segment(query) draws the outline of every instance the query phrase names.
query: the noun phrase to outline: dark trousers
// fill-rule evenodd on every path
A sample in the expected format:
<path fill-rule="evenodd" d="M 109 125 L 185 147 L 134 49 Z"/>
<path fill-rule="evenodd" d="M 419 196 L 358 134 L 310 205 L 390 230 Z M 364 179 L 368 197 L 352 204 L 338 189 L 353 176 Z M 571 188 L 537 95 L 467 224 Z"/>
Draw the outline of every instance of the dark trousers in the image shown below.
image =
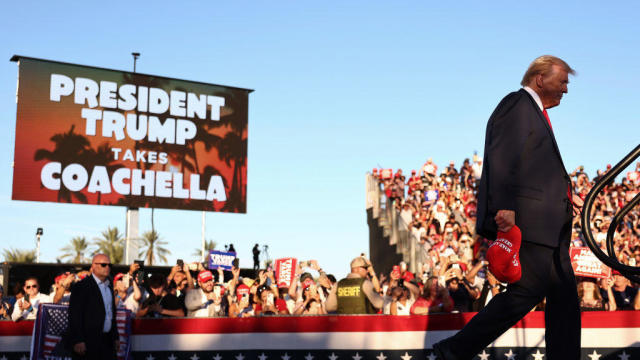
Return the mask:
<path fill-rule="evenodd" d="M 520 252 L 520 258 L 522 269 L 522 280 L 508 286 L 506 291 L 497 295 L 460 331 L 452 337 L 441 342 L 440 346 L 446 348 L 460 360 L 470 360 L 506 331 L 514 325 L 546 297 L 545 318 L 545 326 L 546 360 L 578 360 L 580 356 L 580 336 L 581 326 L 579 304 L 575 279 L 571 265 L 567 238 L 559 248 L 553 248 L 523 241 Z"/>
<path fill-rule="evenodd" d="M 96 342 L 92 342 L 87 344 L 87 351 L 85 356 L 79 356 L 78 354 L 74 353 L 72 358 L 75 360 L 112 360 L 116 359 L 116 354 L 115 343 L 109 333 L 104 333 Z"/>

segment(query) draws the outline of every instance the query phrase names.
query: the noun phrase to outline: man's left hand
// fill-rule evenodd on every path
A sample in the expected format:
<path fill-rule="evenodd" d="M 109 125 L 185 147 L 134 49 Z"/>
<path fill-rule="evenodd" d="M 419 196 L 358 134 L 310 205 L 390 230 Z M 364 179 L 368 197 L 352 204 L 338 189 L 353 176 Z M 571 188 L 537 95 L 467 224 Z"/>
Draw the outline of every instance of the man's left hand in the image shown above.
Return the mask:
<path fill-rule="evenodd" d="M 499 232 L 508 232 L 515 224 L 515 211 L 511 210 L 499 210 L 494 218 L 496 222 Z"/>

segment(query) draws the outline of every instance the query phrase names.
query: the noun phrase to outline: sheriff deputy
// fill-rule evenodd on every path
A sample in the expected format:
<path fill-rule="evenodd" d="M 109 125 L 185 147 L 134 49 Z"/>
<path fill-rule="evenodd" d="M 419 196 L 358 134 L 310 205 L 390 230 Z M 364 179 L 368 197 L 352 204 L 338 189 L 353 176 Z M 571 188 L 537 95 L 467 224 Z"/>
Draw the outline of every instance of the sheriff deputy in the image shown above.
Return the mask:
<path fill-rule="evenodd" d="M 346 278 L 340 280 L 332 289 L 327 300 L 326 307 L 327 311 L 332 312 L 337 311 L 338 314 L 375 314 L 383 305 L 383 297 L 378 293 L 380 286 L 374 270 L 370 262 L 362 256 L 354 258 L 351 262 L 351 271 Z"/>

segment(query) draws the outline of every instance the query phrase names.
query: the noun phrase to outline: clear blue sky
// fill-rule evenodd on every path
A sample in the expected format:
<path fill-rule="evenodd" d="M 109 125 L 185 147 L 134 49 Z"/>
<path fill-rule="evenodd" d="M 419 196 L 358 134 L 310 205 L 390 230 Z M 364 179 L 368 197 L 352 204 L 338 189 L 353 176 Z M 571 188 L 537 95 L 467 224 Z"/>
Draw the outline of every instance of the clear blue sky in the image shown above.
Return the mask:
<path fill-rule="evenodd" d="M 132 50 L 141 52 L 137 70 L 144 73 L 256 89 L 250 96 L 248 184 L 248 211 L 247 215 L 207 213 L 207 236 L 222 244 L 233 242 L 241 255 L 241 266 L 251 266 L 250 250 L 255 243 L 269 244 L 271 258 L 290 256 L 319 260 L 322 267 L 340 277 L 348 272 L 349 259 L 368 249 L 364 191 L 364 173 L 376 166 L 417 170 L 431 156 L 441 167 L 451 159 L 459 163 L 476 150 L 482 152 L 485 122 L 502 96 L 516 89 L 530 60 L 545 53 L 560 56 L 578 71 L 561 106 L 550 111 L 553 127 L 568 171 L 582 164 L 590 174 L 625 155 L 639 143 L 640 127 L 638 108 L 640 69 L 638 2 L 573 1 L 569 2 L 516 2 L 510 1 L 437 3 L 413 1 L 386 2 L 376 1 L 321 2 L 289 1 L 217 2 L 150 2 L 110 1 L 97 4 L 41 1 L 3 3 L 0 19 L 0 59 L 6 59 L 0 70 L 0 227 L 3 233 L 0 248 L 33 248 L 36 227 L 43 227 L 42 258 L 52 262 L 73 236 L 95 237 L 110 225 L 125 229 L 125 208 L 11 201 L 16 106 L 15 101 L 17 66 L 8 59 L 14 54 L 130 71 Z M 155 223 L 161 236 L 169 242 L 171 264 L 178 258 L 191 259 L 191 252 L 200 245 L 200 211 L 157 210 Z M 140 210 L 140 232 L 150 229 L 150 210 Z"/>

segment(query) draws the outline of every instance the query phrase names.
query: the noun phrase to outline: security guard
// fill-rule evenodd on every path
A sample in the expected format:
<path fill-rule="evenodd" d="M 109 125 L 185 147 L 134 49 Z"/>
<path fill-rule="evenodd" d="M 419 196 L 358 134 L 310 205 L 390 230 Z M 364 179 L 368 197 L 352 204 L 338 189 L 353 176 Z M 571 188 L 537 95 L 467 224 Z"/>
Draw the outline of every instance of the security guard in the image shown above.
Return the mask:
<path fill-rule="evenodd" d="M 327 311 L 332 312 L 337 311 L 338 314 L 375 314 L 383 305 L 383 297 L 377 292 L 381 289 L 374 270 L 369 261 L 362 256 L 354 258 L 351 262 L 351 272 L 343 279 L 338 282 L 332 289 L 327 300 L 326 307 Z"/>

